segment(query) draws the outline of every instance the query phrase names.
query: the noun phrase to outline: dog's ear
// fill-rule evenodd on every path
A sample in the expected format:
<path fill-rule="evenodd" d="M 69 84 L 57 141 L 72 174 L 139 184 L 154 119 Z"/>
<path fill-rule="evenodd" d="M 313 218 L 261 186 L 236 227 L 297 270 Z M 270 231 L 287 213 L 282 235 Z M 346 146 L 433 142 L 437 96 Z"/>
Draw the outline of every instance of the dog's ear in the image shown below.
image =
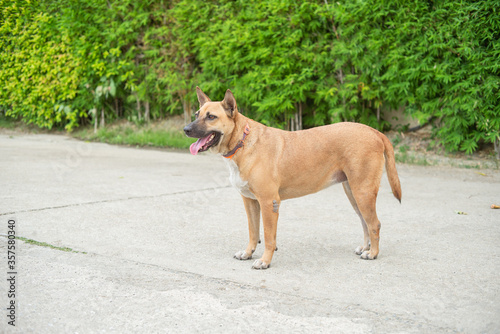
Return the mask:
<path fill-rule="evenodd" d="M 210 102 L 212 100 L 197 86 L 196 88 L 198 100 L 200 105 L 200 109 L 206 102 Z"/>
<path fill-rule="evenodd" d="M 237 111 L 237 106 L 236 101 L 232 92 L 228 89 L 225 94 L 224 100 L 221 102 L 223 107 L 225 110 L 227 115 L 232 119 Z"/>

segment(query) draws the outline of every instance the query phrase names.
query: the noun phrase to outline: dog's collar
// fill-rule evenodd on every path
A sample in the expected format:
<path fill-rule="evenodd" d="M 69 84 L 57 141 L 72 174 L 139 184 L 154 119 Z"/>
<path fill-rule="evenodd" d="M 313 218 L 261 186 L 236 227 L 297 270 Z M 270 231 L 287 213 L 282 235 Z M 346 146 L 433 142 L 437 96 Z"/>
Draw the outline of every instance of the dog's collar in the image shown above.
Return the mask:
<path fill-rule="evenodd" d="M 248 123 L 245 126 L 243 137 L 233 149 L 229 152 L 223 155 L 224 158 L 232 159 L 233 155 L 234 156 L 238 150 L 244 146 L 244 142 L 247 135 L 249 134 L 250 130 Z"/>

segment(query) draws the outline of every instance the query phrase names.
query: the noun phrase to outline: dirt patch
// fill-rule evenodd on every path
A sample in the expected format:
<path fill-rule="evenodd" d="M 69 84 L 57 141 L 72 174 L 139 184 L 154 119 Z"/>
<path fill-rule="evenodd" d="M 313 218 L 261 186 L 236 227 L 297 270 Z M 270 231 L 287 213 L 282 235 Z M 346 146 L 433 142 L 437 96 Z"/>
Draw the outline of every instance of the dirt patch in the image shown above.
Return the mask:
<path fill-rule="evenodd" d="M 168 118 L 150 122 L 151 123 L 138 125 L 138 124 L 131 122 L 127 120 L 118 120 L 105 126 L 110 129 L 127 127 L 135 131 L 145 127 L 147 125 L 147 127 L 153 130 L 162 130 L 171 131 L 182 132 L 185 125 L 183 117 L 179 115 L 169 116 Z"/>
<path fill-rule="evenodd" d="M 431 127 L 425 127 L 417 131 L 403 133 L 395 131 L 389 131 L 386 134 L 393 144 L 396 158 L 399 163 L 407 163 L 421 165 L 446 166 L 450 166 L 462 168 L 493 169 L 500 169 L 500 160 L 497 159 L 493 144 L 484 144 L 477 151 L 472 154 L 466 154 L 462 152 L 447 152 L 441 144 L 432 137 L 432 131 Z"/>

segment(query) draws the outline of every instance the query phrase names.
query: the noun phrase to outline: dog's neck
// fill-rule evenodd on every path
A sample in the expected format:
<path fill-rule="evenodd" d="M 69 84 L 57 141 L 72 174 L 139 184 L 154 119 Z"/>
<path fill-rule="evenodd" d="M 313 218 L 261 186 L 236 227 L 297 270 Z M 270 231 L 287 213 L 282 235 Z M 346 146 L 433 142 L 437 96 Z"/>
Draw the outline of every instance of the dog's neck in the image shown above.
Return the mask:
<path fill-rule="evenodd" d="M 234 117 L 235 126 L 233 130 L 225 148 L 221 152 L 224 157 L 233 150 L 244 137 L 245 131 L 245 127 L 247 126 L 249 119 L 237 112 Z"/>

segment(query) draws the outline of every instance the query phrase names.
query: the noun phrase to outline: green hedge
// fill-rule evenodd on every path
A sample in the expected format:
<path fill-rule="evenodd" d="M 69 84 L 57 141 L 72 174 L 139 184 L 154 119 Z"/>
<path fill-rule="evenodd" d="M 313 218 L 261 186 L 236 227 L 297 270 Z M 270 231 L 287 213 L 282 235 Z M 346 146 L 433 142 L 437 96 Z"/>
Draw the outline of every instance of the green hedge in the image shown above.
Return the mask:
<path fill-rule="evenodd" d="M 28 123 L 33 123 L 41 127 L 50 127 L 55 123 L 71 127 L 78 123 L 81 116 L 79 112 L 72 109 L 71 104 L 78 94 L 78 85 L 82 70 L 80 60 L 73 54 L 71 35 L 66 31 L 59 28 L 57 18 L 42 10 L 37 2 L 9 1 L 2 1 L 0 34 L 0 108 L 6 111 L 7 115 L 20 117 Z"/>
<path fill-rule="evenodd" d="M 17 1 L 0 0 L 0 110 L 6 114 L 43 127 L 65 127 L 70 130 L 79 125 L 104 119 L 126 118 L 136 121 L 184 112 L 187 119 L 197 106 L 194 88 L 197 84 L 217 100 L 228 87 L 232 89 L 243 112 L 269 125 L 292 129 L 315 126 L 340 121 L 359 121 L 381 129 L 388 129 L 388 124 L 380 119 L 385 110 L 401 108 L 423 122 L 431 118 L 435 125 L 435 134 L 448 149 L 473 152 L 481 142 L 493 142 L 500 138 L 499 76 L 500 66 L 500 5 L 498 1 L 332 1 L 294 1 L 288 0 L 240 1 L 92 0 Z"/>

